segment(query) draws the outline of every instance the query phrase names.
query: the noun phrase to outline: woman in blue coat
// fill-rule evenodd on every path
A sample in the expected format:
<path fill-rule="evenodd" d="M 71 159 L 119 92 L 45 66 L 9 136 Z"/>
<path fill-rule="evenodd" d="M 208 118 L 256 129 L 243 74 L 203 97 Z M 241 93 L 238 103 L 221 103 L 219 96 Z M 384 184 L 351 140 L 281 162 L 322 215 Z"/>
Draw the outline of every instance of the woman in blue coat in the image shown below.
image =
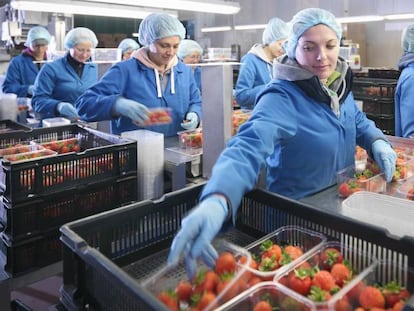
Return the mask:
<path fill-rule="evenodd" d="M 17 95 L 17 97 L 32 97 L 33 93 L 35 79 L 47 57 L 46 52 L 51 39 L 50 33 L 45 28 L 40 26 L 37 26 L 30 29 L 28 33 L 27 40 L 25 43 L 26 49 L 19 55 L 13 58 L 10 63 L 7 70 L 5 80 L 2 86 L 3 93 L 13 93 Z"/>
<path fill-rule="evenodd" d="M 142 128 L 162 133 L 166 136 L 174 136 L 183 129 L 194 129 L 199 125 L 201 118 L 201 96 L 190 67 L 182 63 L 176 55 L 180 41 L 185 37 L 185 28 L 178 19 L 166 14 L 150 14 L 139 25 L 140 42 L 144 47 L 133 53 L 131 59 L 115 64 L 105 73 L 101 80 L 82 95 L 76 102 L 76 106 L 82 119 L 89 121 L 111 120 L 111 132 L 115 134 Z M 149 112 L 149 108 L 167 108 L 171 109 L 172 122 L 168 124 L 146 126 Z"/>
<path fill-rule="evenodd" d="M 287 53 L 280 61 L 275 63 L 273 81 L 257 96 L 257 103 L 250 119 L 242 125 L 237 135 L 230 140 L 227 147 L 222 153 L 213 169 L 212 175 L 202 192 L 200 204 L 187 216 L 183 219 L 181 229 L 173 241 L 169 258 L 170 265 L 176 263 L 184 250 L 188 251 L 186 258 L 188 267 L 194 267 L 193 259 L 200 257 L 210 265 L 218 255 L 210 243 L 225 222 L 236 218 L 237 209 L 245 192 L 251 190 L 255 185 L 262 166 L 267 163 L 267 190 L 295 199 L 306 197 L 336 183 L 336 175 L 338 171 L 354 163 L 354 155 L 356 144 L 365 148 L 382 169 L 388 182 L 391 181 L 395 168 L 396 155 L 381 130 L 358 109 L 351 91 L 352 72 L 346 62 L 338 56 L 341 36 L 341 27 L 330 12 L 316 8 L 309 8 L 298 12 L 291 21 L 292 27 L 288 38 Z"/>
<path fill-rule="evenodd" d="M 401 39 L 402 47 L 404 54 L 399 60 L 398 67 L 401 72 L 397 85 L 395 96 L 395 135 L 401 137 L 409 137 L 414 135 L 414 25 L 409 25 L 403 30 Z"/>
<path fill-rule="evenodd" d="M 177 55 L 183 62 L 191 67 L 198 87 L 201 93 L 202 92 L 201 77 L 201 68 L 198 66 L 194 66 L 202 61 L 203 50 L 199 44 L 195 40 L 185 39 L 180 42 L 179 48 L 177 52 Z"/>
<path fill-rule="evenodd" d="M 288 35 L 289 28 L 287 23 L 278 18 L 272 18 L 268 23 L 262 35 L 262 44 L 255 44 L 246 55 L 242 56 L 240 69 L 235 88 L 235 98 L 239 106 L 244 109 L 252 109 L 255 102 L 256 95 L 264 89 L 266 84 L 272 79 L 272 68 L 274 59 L 278 57 L 284 53 L 282 46 Z"/>
<path fill-rule="evenodd" d="M 32 101 L 32 106 L 41 119 L 59 116 L 62 116 L 71 119 L 80 119 L 74 104 L 77 98 L 98 80 L 98 70 L 97 65 L 90 62 L 91 58 L 92 49 L 96 47 L 98 43 L 96 36 L 92 30 L 82 27 L 77 27 L 68 32 L 64 40 L 64 46 L 68 51 L 65 56 L 43 66 L 36 79 L 34 95 Z"/>

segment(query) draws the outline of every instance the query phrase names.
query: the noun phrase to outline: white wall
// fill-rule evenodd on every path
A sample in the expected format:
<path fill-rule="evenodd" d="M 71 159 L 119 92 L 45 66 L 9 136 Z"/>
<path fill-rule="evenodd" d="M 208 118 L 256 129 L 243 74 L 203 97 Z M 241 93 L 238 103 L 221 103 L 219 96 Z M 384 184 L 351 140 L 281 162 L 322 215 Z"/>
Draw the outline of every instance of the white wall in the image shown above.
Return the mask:
<path fill-rule="evenodd" d="M 288 21 L 299 10 L 309 7 L 319 7 L 329 10 L 338 17 L 346 16 L 403 13 L 414 12 L 414 1 L 404 0 L 236 0 L 241 6 L 240 12 L 234 16 L 206 14 L 201 13 L 193 15 L 180 14 L 180 19 L 190 18 L 195 20 L 196 40 L 200 41 L 204 47 L 229 47 L 235 43 L 241 45 L 241 55 L 245 54 L 255 42 L 261 42 L 262 30 L 234 31 L 214 33 L 201 33 L 200 28 L 205 27 L 229 25 L 258 24 L 266 24 L 271 17 L 278 17 Z M 388 67 L 395 68 L 401 54 L 400 41 L 401 29 L 408 24 L 414 23 L 414 19 L 395 22 L 371 22 L 361 25 L 349 24 L 345 32 L 345 36 L 349 32 L 352 36 L 347 38 L 361 44 L 362 65 L 370 67 Z"/>

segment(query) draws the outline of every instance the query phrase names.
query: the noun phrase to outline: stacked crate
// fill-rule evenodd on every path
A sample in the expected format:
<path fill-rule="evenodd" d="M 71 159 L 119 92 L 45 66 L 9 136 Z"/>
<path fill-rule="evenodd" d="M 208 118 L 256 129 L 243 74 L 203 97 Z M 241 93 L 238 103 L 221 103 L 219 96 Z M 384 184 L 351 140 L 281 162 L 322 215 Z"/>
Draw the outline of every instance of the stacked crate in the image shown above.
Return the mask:
<path fill-rule="evenodd" d="M 394 99 L 395 92 L 400 71 L 387 69 L 369 69 L 367 76 L 355 76 L 352 89 L 355 99 L 363 102 L 362 107 L 368 118 L 374 121 L 378 128 L 380 128 L 386 135 L 394 135 L 395 131 L 395 122 Z"/>
<path fill-rule="evenodd" d="M 137 177 L 137 146 L 135 141 L 124 139 L 75 124 L 65 126 L 35 129 L 27 131 L 17 131 L 0 134 L 0 150 L 19 144 L 32 144 L 53 149 L 57 146 L 67 149 L 58 151 L 55 155 L 20 161 L 11 161 L 9 156 L 2 156 L 0 172 L 0 225 L 2 229 L 0 240 L 0 262 L 4 264 L 4 270 L 12 276 L 28 272 L 61 260 L 61 244 L 59 240 L 59 227 L 67 222 L 121 206 L 136 201 Z M 76 150 L 69 150 L 65 144 L 75 142 L 78 146 Z"/>

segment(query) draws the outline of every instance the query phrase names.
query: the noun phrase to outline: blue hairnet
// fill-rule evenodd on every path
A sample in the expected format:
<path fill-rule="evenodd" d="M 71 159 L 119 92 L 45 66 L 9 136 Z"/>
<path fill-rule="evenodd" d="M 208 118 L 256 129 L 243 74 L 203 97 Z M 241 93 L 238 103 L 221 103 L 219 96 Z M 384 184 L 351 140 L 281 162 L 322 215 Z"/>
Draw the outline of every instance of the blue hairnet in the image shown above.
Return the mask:
<path fill-rule="evenodd" d="M 203 50 L 199 44 L 196 41 L 188 39 L 187 39 L 180 41 L 179 47 L 177 52 L 177 56 L 182 59 L 194 52 L 196 52 L 200 54 L 200 57 L 203 53 Z"/>
<path fill-rule="evenodd" d="M 45 28 L 40 26 L 36 26 L 36 27 L 31 28 L 28 33 L 26 43 L 25 41 L 25 46 L 29 47 L 35 40 L 38 45 L 43 44 L 47 45 L 50 43 L 51 37 L 50 33 Z"/>
<path fill-rule="evenodd" d="M 295 52 L 299 39 L 303 34 L 307 30 L 312 27 L 319 24 L 323 24 L 329 27 L 336 33 L 338 40 L 341 40 L 342 34 L 341 25 L 337 22 L 335 17 L 333 14 L 326 10 L 318 8 L 309 8 L 300 11 L 294 16 L 290 22 L 291 26 L 287 46 L 287 52 L 289 58 L 295 59 Z"/>
<path fill-rule="evenodd" d="M 168 37 L 175 36 L 179 36 L 181 40 L 185 38 L 185 29 L 181 22 L 176 18 L 170 15 L 162 13 L 152 13 L 145 18 L 141 23 L 139 27 L 139 41 L 142 45 L 147 46 L 151 44 L 156 40 Z"/>
<path fill-rule="evenodd" d="M 262 41 L 263 45 L 267 45 L 272 43 L 273 42 L 284 39 L 287 39 L 289 32 L 289 27 L 287 23 L 282 20 L 278 18 L 274 18 L 270 19 L 263 33 L 262 37 Z"/>
<path fill-rule="evenodd" d="M 404 52 L 414 53 L 414 24 L 406 27 L 403 31 L 401 37 L 401 45 Z"/>
<path fill-rule="evenodd" d="M 123 39 L 118 46 L 118 48 L 122 50 L 122 54 L 124 54 L 131 51 L 136 50 L 140 47 L 138 43 L 134 40 L 130 38 L 125 38 L 127 39 Z"/>
<path fill-rule="evenodd" d="M 70 49 L 79 44 L 87 41 L 91 42 L 94 48 L 98 45 L 98 41 L 96 36 L 94 32 L 88 28 L 82 27 L 78 27 L 69 31 L 66 35 L 64 39 L 64 45 L 66 49 Z"/>

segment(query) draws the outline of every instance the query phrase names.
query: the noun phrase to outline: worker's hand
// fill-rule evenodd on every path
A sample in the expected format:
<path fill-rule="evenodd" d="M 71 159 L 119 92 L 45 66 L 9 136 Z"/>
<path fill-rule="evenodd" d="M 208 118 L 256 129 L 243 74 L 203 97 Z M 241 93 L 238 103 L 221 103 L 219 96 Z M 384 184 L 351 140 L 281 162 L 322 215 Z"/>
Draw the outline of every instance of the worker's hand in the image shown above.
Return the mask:
<path fill-rule="evenodd" d="M 120 97 L 116 101 L 113 107 L 115 114 L 130 118 L 132 121 L 138 125 L 144 125 L 148 118 L 149 111 L 146 106 L 136 101 Z"/>
<path fill-rule="evenodd" d="M 32 96 L 34 91 L 34 85 L 31 85 L 28 87 L 27 94 Z"/>
<path fill-rule="evenodd" d="M 374 159 L 381 169 L 385 176 L 387 182 L 391 182 L 393 175 L 394 175 L 397 156 L 395 152 L 389 143 L 381 139 L 377 139 L 372 146 L 372 151 Z"/>
<path fill-rule="evenodd" d="M 211 243 L 213 239 L 219 232 L 229 212 L 225 198 L 213 195 L 206 198 L 187 215 L 182 221 L 180 230 L 173 241 L 168 259 L 168 264 L 173 266 L 178 263 L 181 255 L 184 255 L 187 273 L 191 279 L 196 271 L 196 259 L 200 257 L 208 267 L 213 267 L 218 256 L 217 252 Z"/>
<path fill-rule="evenodd" d="M 80 118 L 75 107 L 71 103 L 65 102 L 59 102 L 57 106 L 57 110 L 61 116 L 66 117 L 72 120 L 74 119 L 78 119 Z"/>
<path fill-rule="evenodd" d="M 198 127 L 199 121 L 197 113 L 193 112 L 189 112 L 186 114 L 186 118 L 185 122 L 181 123 L 181 127 L 185 129 L 186 130 L 192 130 Z"/>

